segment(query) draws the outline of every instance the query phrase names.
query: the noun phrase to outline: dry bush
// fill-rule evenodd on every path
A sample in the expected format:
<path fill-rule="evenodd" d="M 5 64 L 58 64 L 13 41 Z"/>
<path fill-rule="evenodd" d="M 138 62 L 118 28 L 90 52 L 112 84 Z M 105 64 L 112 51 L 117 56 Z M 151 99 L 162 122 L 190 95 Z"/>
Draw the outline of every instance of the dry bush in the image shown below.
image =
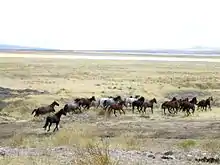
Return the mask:
<path fill-rule="evenodd" d="M 115 161 L 111 159 L 110 154 L 109 145 L 107 142 L 101 141 L 103 143 L 88 143 L 85 148 L 83 148 L 79 147 L 77 150 L 76 157 L 77 158 L 73 160 L 73 163 L 77 165 L 114 165 L 118 164 L 118 161 Z"/>

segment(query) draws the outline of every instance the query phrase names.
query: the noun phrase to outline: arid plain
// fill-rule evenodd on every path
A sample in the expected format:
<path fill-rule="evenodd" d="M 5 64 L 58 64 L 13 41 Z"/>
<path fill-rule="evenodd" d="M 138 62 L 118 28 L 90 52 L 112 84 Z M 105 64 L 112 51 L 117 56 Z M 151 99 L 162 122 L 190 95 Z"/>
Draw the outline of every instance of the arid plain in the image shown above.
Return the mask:
<path fill-rule="evenodd" d="M 23 164 L 27 165 L 36 164 L 42 165 L 57 164 L 89 164 L 93 165 L 116 164 L 179 164 L 206 164 L 195 161 L 196 157 L 201 157 L 205 154 L 209 157 L 217 157 L 220 150 L 220 108 L 220 75 L 219 71 L 220 63 L 196 62 L 135 61 L 99 60 L 64 59 L 22 58 L 8 58 L 0 57 L 0 109 L 0 164 Z M 132 113 L 129 107 L 125 114 L 107 117 L 101 113 L 102 109 L 93 108 L 80 114 L 69 114 L 61 117 L 60 130 L 54 133 L 48 133 L 42 128 L 47 115 L 34 118 L 31 114 L 33 109 L 43 105 L 47 105 L 56 100 L 61 105 L 56 110 L 62 109 L 66 102 L 70 101 L 77 97 L 90 97 L 94 95 L 97 99 L 101 97 L 121 95 L 123 97 L 133 95 L 141 95 L 148 99 L 157 98 L 153 115 L 148 110 L 146 114 Z M 190 97 L 195 96 L 200 100 L 211 96 L 215 99 L 212 103 L 212 111 L 203 112 L 196 110 L 194 115 L 187 117 L 181 112 L 176 115 L 166 115 L 162 113 L 161 105 L 163 101 L 170 100 L 173 96 L 180 97 Z"/>

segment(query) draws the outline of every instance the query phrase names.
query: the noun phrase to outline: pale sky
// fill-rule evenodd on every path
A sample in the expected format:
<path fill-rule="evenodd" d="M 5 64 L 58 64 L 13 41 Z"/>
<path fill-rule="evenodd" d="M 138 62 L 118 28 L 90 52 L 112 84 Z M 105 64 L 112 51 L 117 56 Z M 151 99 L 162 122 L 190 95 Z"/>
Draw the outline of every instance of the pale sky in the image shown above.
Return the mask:
<path fill-rule="evenodd" d="M 194 46 L 220 47 L 220 19 L 219 21 L 220 12 L 219 8 L 220 4 L 220 0 L 107 0 L 16 0 L 0 0 L 0 44 L 13 44 L 25 46 L 31 46 L 49 48 L 72 49 L 138 49 L 161 48 L 188 48 Z"/>

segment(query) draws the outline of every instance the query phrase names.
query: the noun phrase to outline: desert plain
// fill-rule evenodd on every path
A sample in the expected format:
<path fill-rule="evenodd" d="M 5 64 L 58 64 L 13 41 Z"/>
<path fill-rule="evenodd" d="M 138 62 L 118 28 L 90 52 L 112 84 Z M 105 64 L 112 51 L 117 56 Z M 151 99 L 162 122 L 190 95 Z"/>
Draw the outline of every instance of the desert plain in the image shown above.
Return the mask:
<path fill-rule="evenodd" d="M 220 77 L 219 71 L 220 63 L 216 62 L 177 61 L 111 60 L 67 59 L 56 59 L 52 58 L 44 58 L 0 57 L 0 161 L 2 165 L 48 165 L 52 164 L 79 165 L 109 165 L 117 164 L 136 165 L 149 164 L 162 165 L 166 164 L 179 165 L 184 164 L 188 165 L 205 164 L 209 163 L 196 161 L 196 159 L 206 157 L 218 159 L 220 148 Z M 56 111 L 62 108 L 66 102 L 70 101 L 77 97 L 90 97 L 94 95 L 97 98 L 120 95 L 121 96 L 141 95 L 148 99 L 157 98 L 153 114 L 148 110 L 146 114 L 141 114 L 136 111 L 133 115 L 130 108 L 125 109 L 126 114 L 106 117 L 103 113 L 101 108 L 92 107 L 80 114 L 74 114 L 70 113 L 61 117 L 60 127 L 58 132 L 46 132 L 43 127 L 46 115 L 34 118 L 31 113 L 34 108 L 52 103 L 55 99 L 60 104 Z M 200 100 L 213 96 L 212 110 L 202 111 L 196 109 L 195 114 L 188 117 L 181 112 L 175 115 L 164 115 L 160 105 L 165 101 L 175 97 L 191 97 L 195 96 Z"/>

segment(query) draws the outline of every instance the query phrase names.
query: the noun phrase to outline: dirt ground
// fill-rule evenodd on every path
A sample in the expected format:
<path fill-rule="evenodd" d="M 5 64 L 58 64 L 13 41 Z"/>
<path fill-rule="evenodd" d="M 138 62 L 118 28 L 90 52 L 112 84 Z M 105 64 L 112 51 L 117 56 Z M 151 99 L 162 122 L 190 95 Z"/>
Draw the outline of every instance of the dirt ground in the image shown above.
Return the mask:
<path fill-rule="evenodd" d="M 220 77 L 218 70 L 220 64 L 216 63 L 201 63 L 197 64 L 184 62 L 169 62 L 125 61 L 117 61 L 77 60 L 29 59 L 16 58 L 12 59 L 6 58 L 1 58 L 0 63 L 0 72 L 1 102 L 5 104 L 0 109 L 0 155 L 5 155 L 0 160 L 4 164 L 26 164 L 30 163 L 41 164 L 111 164 L 102 160 L 104 156 L 92 147 L 93 152 L 83 152 L 91 155 L 89 160 L 83 156 L 79 154 L 79 150 L 87 149 L 89 144 L 101 143 L 103 139 L 108 141 L 110 153 L 108 156 L 115 160 L 118 159 L 120 164 L 184 164 L 202 164 L 195 160 L 198 157 L 217 157 L 220 149 L 219 121 L 220 117 L 219 107 L 219 83 Z M 66 102 L 76 97 L 89 97 L 94 95 L 98 98 L 106 96 L 120 95 L 123 97 L 137 94 L 142 95 L 149 99 L 155 97 L 158 103 L 155 106 L 153 115 L 149 111 L 145 114 L 136 113 L 132 115 L 130 108 L 126 110 L 126 114 L 116 117 L 113 115 L 107 118 L 100 113 L 101 109 L 93 108 L 80 114 L 69 114 L 61 118 L 60 131 L 53 133 L 46 133 L 43 128 L 45 117 L 34 118 L 31 114 L 32 110 L 38 106 L 49 104 L 54 100 L 58 101 L 60 105 L 57 110 L 63 107 Z M 205 112 L 197 111 L 194 115 L 187 117 L 182 113 L 172 116 L 163 114 L 160 108 L 162 102 L 169 99 L 174 96 L 181 97 L 190 97 L 197 96 L 199 101 L 212 95 L 214 99 L 212 103 L 214 110 Z M 45 154 L 44 150 L 48 150 L 51 152 Z M 83 157 L 83 161 L 79 162 Z"/>

